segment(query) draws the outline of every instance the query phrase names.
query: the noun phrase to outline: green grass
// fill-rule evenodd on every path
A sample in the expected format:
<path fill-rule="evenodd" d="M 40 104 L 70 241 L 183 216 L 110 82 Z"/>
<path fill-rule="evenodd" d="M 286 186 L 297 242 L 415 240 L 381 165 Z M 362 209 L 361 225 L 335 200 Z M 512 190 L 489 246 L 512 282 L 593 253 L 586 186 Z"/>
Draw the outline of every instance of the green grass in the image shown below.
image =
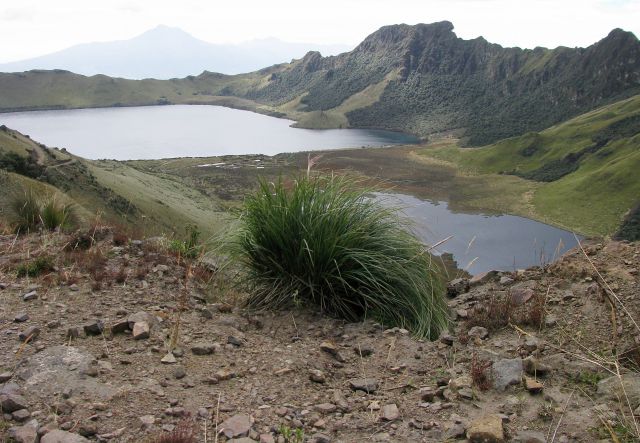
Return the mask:
<path fill-rule="evenodd" d="M 259 190 L 246 198 L 239 231 L 232 245 L 233 254 L 246 270 L 244 282 L 248 285 L 250 295 L 247 304 L 252 309 L 275 308 L 300 303 L 318 307 L 324 312 L 350 320 L 372 317 L 386 325 L 405 327 L 418 336 L 436 338 L 447 325 L 447 312 L 441 280 L 431 259 L 421 242 L 410 232 L 407 222 L 399 217 L 396 210 L 387 208 L 369 198 L 358 183 L 344 178 L 302 177 L 287 185 L 281 180 L 274 184 L 261 181 Z"/>
<path fill-rule="evenodd" d="M 54 267 L 53 262 L 51 258 L 46 256 L 41 256 L 27 263 L 23 263 L 16 268 L 16 274 L 18 278 L 27 277 L 37 277 L 45 273 L 52 271 Z"/>
<path fill-rule="evenodd" d="M 637 178 L 637 172 L 640 168 L 640 134 L 624 122 L 635 123 L 640 115 L 640 95 L 630 98 L 590 112 L 538 133 L 528 133 L 522 136 L 506 139 L 486 147 L 475 149 L 466 149 L 449 146 L 423 150 L 422 155 L 454 164 L 462 171 L 471 175 L 511 174 L 538 178 L 546 183 L 531 181 L 535 193 L 531 201 L 537 218 L 590 235 L 611 235 L 616 232 L 628 211 L 639 203 L 640 196 L 640 182 Z M 606 140 L 602 147 L 595 146 L 598 140 Z"/>

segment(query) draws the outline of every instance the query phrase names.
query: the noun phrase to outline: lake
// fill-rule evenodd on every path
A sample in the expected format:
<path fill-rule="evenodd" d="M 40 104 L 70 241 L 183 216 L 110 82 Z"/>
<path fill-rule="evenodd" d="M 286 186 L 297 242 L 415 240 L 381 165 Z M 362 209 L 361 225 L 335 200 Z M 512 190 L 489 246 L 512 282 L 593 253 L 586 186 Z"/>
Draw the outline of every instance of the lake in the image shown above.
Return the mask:
<path fill-rule="evenodd" d="M 88 159 L 112 159 L 123 160 L 186 157 L 200 157 L 235 154 L 261 154 L 272 155 L 285 152 L 414 143 L 418 141 L 414 136 L 390 131 L 359 129 L 310 130 L 290 127 L 293 122 L 256 113 L 217 106 L 197 105 L 171 105 L 138 107 L 40 111 L 0 114 L 0 123 L 29 135 L 35 140 L 51 147 L 65 148 L 72 153 Z"/>
<path fill-rule="evenodd" d="M 414 231 L 428 245 L 433 245 L 450 236 L 454 236 L 431 252 L 438 254 L 445 252 L 452 253 L 460 268 L 468 270 L 472 274 L 476 274 L 494 269 L 510 271 L 548 263 L 560 257 L 563 253 L 578 245 L 573 233 L 540 222 L 517 216 L 456 213 L 450 210 L 446 202 L 429 202 L 409 195 L 376 193 L 377 197 L 386 204 L 401 208 L 403 213 L 414 222 Z"/>

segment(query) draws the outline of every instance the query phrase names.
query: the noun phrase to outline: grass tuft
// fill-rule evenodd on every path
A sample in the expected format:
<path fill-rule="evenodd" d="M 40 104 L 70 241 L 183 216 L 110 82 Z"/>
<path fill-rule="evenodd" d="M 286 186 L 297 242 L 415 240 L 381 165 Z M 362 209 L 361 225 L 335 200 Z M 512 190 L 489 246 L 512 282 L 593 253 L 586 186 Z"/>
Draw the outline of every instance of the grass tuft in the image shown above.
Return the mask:
<path fill-rule="evenodd" d="M 443 285 L 431 257 L 422 244 L 411 232 L 407 221 L 399 216 L 396 209 L 386 207 L 369 197 L 357 182 L 346 178 L 303 177 L 288 186 L 281 180 L 273 185 L 262 181 L 257 192 L 246 199 L 238 235 L 232 245 L 232 250 L 245 270 L 244 279 L 249 289 L 248 308 L 269 309 L 301 304 L 319 307 L 323 312 L 353 321 L 371 316 L 386 325 L 403 327 L 422 337 L 437 338 L 448 322 Z"/>

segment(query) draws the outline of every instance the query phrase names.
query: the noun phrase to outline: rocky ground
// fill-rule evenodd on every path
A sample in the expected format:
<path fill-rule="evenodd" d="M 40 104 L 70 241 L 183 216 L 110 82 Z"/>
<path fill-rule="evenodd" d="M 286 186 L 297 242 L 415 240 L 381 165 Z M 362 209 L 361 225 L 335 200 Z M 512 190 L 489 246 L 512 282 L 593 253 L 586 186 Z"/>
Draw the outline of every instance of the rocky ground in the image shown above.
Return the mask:
<path fill-rule="evenodd" d="M 307 311 L 248 314 L 238 308 L 240 296 L 227 288 L 211 262 L 191 268 L 152 240 L 131 240 L 103 229 L 98 242 L 86 250 L 64 251 L 67 243 L 86 243 L 86 238 L 52 234 L 0 238 L 0 440 L 35 443 L 102 441 L 124 442 L 183 441 L 156 438 L 172 432 L 193 433 L 197 442 L 377 442 L 503 441 L 548 442 L 638 441 L 634 415 L 640 415 L 640 378 L 635 371 L 640 358 L 638 325 L 640 245 L 614 242 L 588 244 L 583 251 L 572 251 L 553 265 L 516 272 L 499 272 L 453 281 L 447 289 L 454 320 L 451 330 L 435 342 L 414 339 L 405 329 L 386 329 L 374 322 L 348 323 Z"/>

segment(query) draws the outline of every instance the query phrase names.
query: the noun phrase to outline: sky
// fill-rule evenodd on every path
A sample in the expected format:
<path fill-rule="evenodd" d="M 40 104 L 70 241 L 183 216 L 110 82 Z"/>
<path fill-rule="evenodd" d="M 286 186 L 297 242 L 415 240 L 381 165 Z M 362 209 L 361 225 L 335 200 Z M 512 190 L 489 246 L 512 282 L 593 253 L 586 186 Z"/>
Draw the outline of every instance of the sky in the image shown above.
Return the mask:
<path fill-rule="evenodd" d="M 178 27 L 203 40 L 215 43 L 235 43 L 254 39 L 272 37 L 291 42 L 332 43 L 355 45 L 381 26 L 400 23 L 414 24 L 450 20 L 458 37 L 469 39 L 482 36 L 491 42 L 505 46 L 532 47 L 587 46 L 603 38 L 614 28 L 621 28 L 640 36 L 640 0 L 349 0 L 142 0 L 0 0 L 0 62 L 16 61 L 60 50 L 79 43 L 129 39 L 160 24 Z"/>

